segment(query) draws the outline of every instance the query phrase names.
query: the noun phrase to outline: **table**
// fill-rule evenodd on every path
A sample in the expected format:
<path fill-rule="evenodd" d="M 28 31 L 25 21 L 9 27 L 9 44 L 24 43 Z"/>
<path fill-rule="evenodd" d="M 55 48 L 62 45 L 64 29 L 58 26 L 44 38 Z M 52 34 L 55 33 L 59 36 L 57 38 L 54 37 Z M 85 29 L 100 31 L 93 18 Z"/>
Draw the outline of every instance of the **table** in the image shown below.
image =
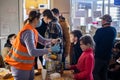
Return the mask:
<path fill-rule="evenodd" d="M 72 72 L 71 70 L 65 70 L 65 72 L 64 70 L 61 78 L 53 79 L 56 80 L 74 80 L 69 77 L 69 75 L 73 73 Z M 42 80 L 42 79 L 41 75 L 37 75 L 39 76 L 35 76 L 35 80 Z M 46 80 L 48 80 L 47 78 Z"/>
<path fill-rule="evenodd" d="M 69 75 L 73 73 L 69 70 L 65 70 L 65 72 L 64 70 L 61 78 L 55 79 L 53 80 L 74 80 L 69 77 Z M 33 80 L 42 80 L 42 77 L 40 73 L 39 75 L 35 75 L 35 79 Z M 14 78 L 12 76 L 7 79 L 3 79 L 3 77 L 0 78 L 0 80 L 14 80 Z M 5 71 L 2 71 L 1 70 L 0 75 L 3 74 L 3 75 L 9 70 L 3 69 Z M 48 80 L 47 78 L 46 80 Z M 1 68 L 0 67 L 0 69 L 1 69 Z"/>

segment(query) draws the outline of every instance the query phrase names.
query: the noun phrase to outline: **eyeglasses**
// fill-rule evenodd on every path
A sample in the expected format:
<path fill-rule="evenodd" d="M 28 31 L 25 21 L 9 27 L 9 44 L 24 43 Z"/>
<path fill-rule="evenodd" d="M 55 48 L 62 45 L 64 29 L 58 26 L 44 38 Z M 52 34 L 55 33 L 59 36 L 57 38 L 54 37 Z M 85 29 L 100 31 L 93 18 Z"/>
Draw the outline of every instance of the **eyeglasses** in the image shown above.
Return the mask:
<path fill-rule="evenodd" d="M 85 44 L 81 44 L 79 45 L 83 45 Z"/>

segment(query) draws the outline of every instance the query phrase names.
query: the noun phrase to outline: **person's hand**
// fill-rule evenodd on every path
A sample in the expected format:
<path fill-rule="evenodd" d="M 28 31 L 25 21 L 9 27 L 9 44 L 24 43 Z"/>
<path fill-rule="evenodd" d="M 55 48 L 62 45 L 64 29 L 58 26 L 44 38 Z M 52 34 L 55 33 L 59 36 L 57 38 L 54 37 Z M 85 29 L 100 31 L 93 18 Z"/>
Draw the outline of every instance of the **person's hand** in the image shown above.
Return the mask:
<path fill-rule="evenodd" d="M 47 48 L 48 50 L 48 52 L 52 52 L 51 48 Z"/>
<path fill-rule="evenodd" d="M 51 51 L 54 53 L 56 53 L 60 51 L 60 45 L 59 44 L 55 44 L 55 45 L 51 47 Z"/>
<path fill-rule="evenodd" d="M 59 38 L 55 39 L 52 39 L 51 43 L 54 44 L 62 42 L 61 41 L 61 39 Z"/>
<path fill-rule="evenodd" d="M 72 79 L 74 79 L 74 75 L 72 74 L 71 74 L 68 76 Z"/>
<path fill-rule="evenodd" d="M 120 57 L 118 59 L 120 62 Z"/>
<path fill-rule="evenodd" d="M 67 69 L 70 69 L 71 65 L 69 64 L 65 64 Z"/>
<path fill-rule="evenodd" d="M 51 42 L 52 44 L 56 44 L 58 39 L 52 39 Z"/>

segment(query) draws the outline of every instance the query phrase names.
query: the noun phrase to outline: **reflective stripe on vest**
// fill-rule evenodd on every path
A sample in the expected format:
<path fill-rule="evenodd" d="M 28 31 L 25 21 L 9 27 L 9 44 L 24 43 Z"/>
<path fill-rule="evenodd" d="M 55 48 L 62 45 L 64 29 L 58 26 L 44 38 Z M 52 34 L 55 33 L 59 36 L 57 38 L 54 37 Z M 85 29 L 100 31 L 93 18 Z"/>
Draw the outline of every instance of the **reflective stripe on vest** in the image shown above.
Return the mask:
<path fill-rule="evenodd" d="M 7 54 L 13 59 L 18 62 L 30 64 L 34 63 L 34 60 L 22 60 L 18 58 L 17 58 L 13 55 L 12 54 L 12 53 Z"/>
<path fill-rule="evenodd" d="M 14 48 L 13 47 L 13 51 L 18 54 L 23 56 L 30 57 L 32 57 L 27 53 L 25 53 L 18 50 Z"/>
<path fill-rule="evenodd" d="M 9 52 L 8 54 L 9 56 L 10 57 L 16 61 L 19 62 L 23 63 L 32 64 L 34 63 L 34 60 L 22 60 L 18 58 L 13 55 L 11 55 L 13 54 Z M 19 51 L 16 49 L 12 47 L 12 50 L 16 52 L 14 53 L 16 53 L 23 56 L 31 57 L 28 53 L 24 53 L 20 51 Z"/>

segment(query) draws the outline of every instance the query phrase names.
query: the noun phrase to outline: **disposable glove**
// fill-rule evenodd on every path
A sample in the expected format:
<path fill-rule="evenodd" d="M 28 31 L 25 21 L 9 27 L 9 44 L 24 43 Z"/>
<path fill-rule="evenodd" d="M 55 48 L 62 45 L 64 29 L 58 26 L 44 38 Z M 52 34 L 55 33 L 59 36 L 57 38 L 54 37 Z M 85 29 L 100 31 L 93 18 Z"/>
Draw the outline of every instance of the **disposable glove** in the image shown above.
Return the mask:
<path fill-rule="evenodd" d="M 51 47 L 52 52 L 54 53 L 58 53 L 60 50 L 60 44 L 55 44 L 55 45 Z"/>

